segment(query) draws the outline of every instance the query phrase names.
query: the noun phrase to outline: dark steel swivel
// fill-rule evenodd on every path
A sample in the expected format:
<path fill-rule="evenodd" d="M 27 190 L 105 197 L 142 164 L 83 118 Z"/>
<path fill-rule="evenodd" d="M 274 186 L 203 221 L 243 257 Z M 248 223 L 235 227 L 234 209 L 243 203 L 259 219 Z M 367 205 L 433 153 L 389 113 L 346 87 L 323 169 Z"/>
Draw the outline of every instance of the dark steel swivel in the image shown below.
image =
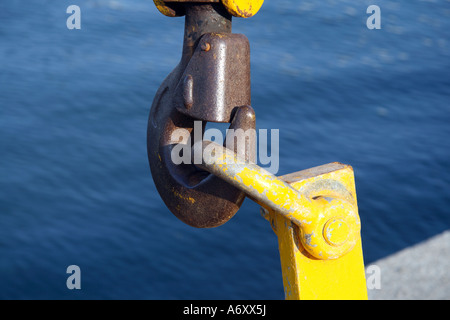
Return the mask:
<path fill-rule="evenodd" d="M 245 197 L 244 193 L 219 178 L 214 176 L 190 163 L 175 164 L 172 158 L 173 147 L 182 141 L 173 139 L 176 133 L 184 129 L 191 137 L 183 143 L 194 144 L 197 136 L 202 137 L 207 122 L 217 122 L 230 123 L 230 129 L 240 128 L 244 130 L 255 128 L 255 114 L 251 107 L 250 86 L 250 63 L 249 44 L 247 38 L 243 35 L 231 33 L 231 16 L 220 3 L 184 3 L 185 21 L 184 43 L 181 61 L 163 82 L 156 94 L 150 112 L 148 124 L 147 139 L 148 157 L 153 178 L 158 191 L 167 206 L 174 215 L 189 225 L 201 228 L 216 227 L 230 220 L 240 207 Z M 237 150 L 238 143 L 234 151 L 245 156 L 249 160 L 254 161 L 253 146 L 255 141 L 246 141 L 245 150 Z M 201 121 L 202 134 L 194 133 L 195 121 Z"/>

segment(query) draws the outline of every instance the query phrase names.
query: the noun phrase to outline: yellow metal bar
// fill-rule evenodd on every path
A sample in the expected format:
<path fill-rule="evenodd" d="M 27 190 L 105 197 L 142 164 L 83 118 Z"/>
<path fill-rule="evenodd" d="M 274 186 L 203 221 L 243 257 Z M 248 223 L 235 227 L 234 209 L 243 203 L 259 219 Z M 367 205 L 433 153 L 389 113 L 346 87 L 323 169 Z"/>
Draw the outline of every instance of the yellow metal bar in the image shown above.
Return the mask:
<path fill-rule="evenodd" d="M 367 294 L 360 234 L 360 221 L 358 216 L 353 171 L 350 166 L 334 163 L 302 171 L 279 178 L 253 163 L 246 162 L 231 151 L 215 143 L 204 141 L 193 146 L 193 153 L 202 152 L 202 162 L 200 166 L 246 192 L 248 196 L 261 205 L 265 216 L 270 222 L 278 237 L 281 262 L 286 299 L 367 299 Z"/>

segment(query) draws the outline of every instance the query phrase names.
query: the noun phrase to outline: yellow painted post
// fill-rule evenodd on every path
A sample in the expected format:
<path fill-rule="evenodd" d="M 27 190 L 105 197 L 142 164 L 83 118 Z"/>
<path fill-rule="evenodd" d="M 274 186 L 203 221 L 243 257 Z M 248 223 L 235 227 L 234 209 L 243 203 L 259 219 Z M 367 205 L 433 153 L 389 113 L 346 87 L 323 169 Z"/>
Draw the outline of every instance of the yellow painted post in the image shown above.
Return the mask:
<path fill-rule="evenodd" d="M 309 254 L 298 239 L 301 232 L 298 226 L 275 211 L 263 209 L 264 215 L 271 223 L 272 227 L 278 238 L 280 256 L 285 296 L 289 300 L 295 300 L 300 299 L 304 300 L 319 299 L 325 300 L 338 299 L 367 299 L 367 292 L 361 240 L 359 234 L 356 243 L 351 251 L 335 259 L 318 259 Z M 353 205 L 357 207 L 353 171 L 350 166 L 334 163 L 279 177 L 293 186 L 297 190 L 308 193 L 312 202 L 317 202 L 317 206 L 327 205 L 324 201 L 331 203 L 338 198 L 351 198 Z M 332 245 L 338 245 L 346 240 L 348 226 L 338 219 L 332 219 L 324 225 L 323 235 Z"/>
<path fill-rule="evenodd" d="M 278 238 L 283 279 L 286 299 L 367 299 L 367 293 L 360 232 L 361 228 L 357 205 L 353 170 L 350 166 L 338 163 L 332 163 L 291 174 L 278 178 L 262 168 L 239 157 L 232 151 L 212 142 L 203 141 L 193 146 L 193 153 L 201 151 L 203 163 L 198 165 L 245 192 L 253 200 L 260 204 L 263 208 L 264 217 L 269 220 Z"/>

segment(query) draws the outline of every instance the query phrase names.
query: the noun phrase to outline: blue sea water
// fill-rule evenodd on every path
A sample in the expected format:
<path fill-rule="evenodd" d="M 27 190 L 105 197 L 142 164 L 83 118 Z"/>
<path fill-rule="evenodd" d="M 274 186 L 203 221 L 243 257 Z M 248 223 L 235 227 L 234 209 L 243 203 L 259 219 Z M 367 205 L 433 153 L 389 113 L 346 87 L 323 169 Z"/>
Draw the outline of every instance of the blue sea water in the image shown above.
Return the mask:
<path fill-rule="evenodd" d="M 236 216 L 225 225 L 212 229 L 194 229 L 177 220 L 165 207 L 154 186 L 147 161 L 146 130 L 149 109 L 156 91 L 164 78 L 180 60 L 184 18 L 168 18 L 158 13 L 152 1 L 122 0 L 11 1 L 0 2 L 0 299 L 284 299 L 276 236 L 267 222 L 260 216 L 258 206 L 247 199 Z M 351 164 L 355 172 L 365 263 L 370 263 L 450 228 L 450 1 L 439 0 L 386 2 L 380 0 L 268 1 L 254 18 L 233 20 L 233 31 L 247 35 L 251 44 L 252 78 L 252 102 L 257 114 L 257 128 L 280 129 L 280 175 L 335 161 Z M 366 28 L 367 8 L 371 3 L 381 7 L 382 27 L 379 31 Z M 81 30 L 68 30 L 66 9 L 71 3 L 81 7 Z M 81 290 L 68 290 L 66 268 L 73 263 L 81 268 Z"/>

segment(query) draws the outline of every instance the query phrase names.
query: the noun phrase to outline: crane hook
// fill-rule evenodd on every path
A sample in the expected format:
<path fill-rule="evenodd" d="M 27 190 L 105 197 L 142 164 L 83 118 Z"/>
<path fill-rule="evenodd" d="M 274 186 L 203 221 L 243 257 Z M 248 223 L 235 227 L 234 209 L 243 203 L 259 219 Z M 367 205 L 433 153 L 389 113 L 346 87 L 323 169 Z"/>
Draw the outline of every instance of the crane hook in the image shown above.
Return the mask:
<path fill-rule="evenodd" d="M 183 142 L 193 145 L 198 136 L 202 137 L 207 122 L 231 123 L 229 129 L 240 129 L 244 130 L 255 129 L 255 113 L 251 106 L 250 87 L 250 56 L 248 39 L 244 35 L 231 33 L 231 16 L 221 3 L 181 3 L 184 7 L 185 17 L 185 26 L 183 50 L 181 61 L 162 83 L 155 96 L 149 115 L 147 135 L 147 146 L 149 163 L 156 187 L 162 199 L 173 214 L 185 223 L 198 228 L 206 228 L 219 226 L 231 219 L 240 207 L 245 197 L 243 192 L 215 176 L 199 168 L 192 163 L 175 164 L 172 158 L 173 149 L 179 142 L 176 133 L 181 130 L 190 136 Z M 247 160 L 254 161 L 254 138 L 245 141 L 244 151 L 242 145 L 236 144 L 233 151 L 244 155 Z M 199 126 L 194 125 L 196 121 L 201 121 L 201 133 L 194 132 Z"/>

